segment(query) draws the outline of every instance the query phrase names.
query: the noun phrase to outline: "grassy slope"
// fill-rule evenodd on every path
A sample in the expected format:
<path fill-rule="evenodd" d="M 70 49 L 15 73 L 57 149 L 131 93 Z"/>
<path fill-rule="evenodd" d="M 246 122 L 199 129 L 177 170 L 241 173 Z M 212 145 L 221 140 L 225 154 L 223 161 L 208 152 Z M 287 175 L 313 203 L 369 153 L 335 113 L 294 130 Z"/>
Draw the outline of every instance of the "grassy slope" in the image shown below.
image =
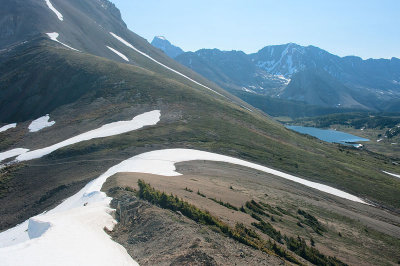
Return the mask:
<path fill-rule="evenodd" d="M 116 113 L 132 106 L 146 105 L 161 109 L 164 115 L 174 112 L 180 112 L 182 116 L 177 119 L 164 120 L 158 125 L 139 132 L 133 132 L 113 137 L 89 141 L 64 148 L 50 155 L 49 160 L 63 159 L 67 161 L 80 157 L 103 158 L 116 155 L 132 156 L 132 146 L 136 150 L 159 147 L 186 147 L 212 151 L 241 158 L 286 171 L 308 179 L 322 182 L 369 199 L 390 207 L 400 208 L 399 194 L 400 190 L 400 182 L 381 173 L 380 169 L 396 171 L 388 158 L 363 151 L 353 150 L 341 150 L 335 145 L 328 144 L 292 132 L 261 114 L 251 113 L 208 91 L 197 86 L 192 87 L 171 79 L 166 79 L 161 75 L 133 66 L 117 63 L 97 57 L 42 45 L 28 53 L 34 60 L 19 59 L 18 75 L 28 75 L 32 68 L 38 68 L 45 72 L 57 68 L 59 72 L 46 79 L 57 80 L 57 89 L 61 91 L 67 87 L 75 88 L 81 97 L 68 108 L 80 109 L 83 101 L 90 102 L 102 97 L 110 101 L 109 105 L 92 112 L 99 118 L 110 112 Z M 15 73 L 8 75 L 10 89 L 14 86 Z M 78 73 L 86 73 L 91 80 L 80 79 Z M 69 69 L 69 75 L 65 75 L 64 68 Z M 46 66 L 41 65 L 41 59 L 46 61 Z M 41 96 L 44 101 L 47 96 L 44 92 Z M 39 85 L 42 80 L 35 80 Z M 62 100 L 57 104 L 64 104 Z"/>

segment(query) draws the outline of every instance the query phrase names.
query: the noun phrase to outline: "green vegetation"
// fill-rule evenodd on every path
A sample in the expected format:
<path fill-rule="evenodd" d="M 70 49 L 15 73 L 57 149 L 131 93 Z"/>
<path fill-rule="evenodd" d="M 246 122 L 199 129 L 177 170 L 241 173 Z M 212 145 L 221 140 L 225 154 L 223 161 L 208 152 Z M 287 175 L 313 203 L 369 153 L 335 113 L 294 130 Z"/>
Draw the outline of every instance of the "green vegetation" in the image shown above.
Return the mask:
<path fill-rule="evenodd" d="M 107 99 L 108 104 L 91 112 L 84 112 L 72 122 L 80 122 L 87 118 L 94 120 L 106 117 L 110 109 L 115 113 L 123 113 L 139 105 L 146 110 L 161 108 L 166 117 L 172 117 L 155 126 L 117 136 L 101 139 L 95 139 L 63 148 L 46 157 L 50 159 L 69 159 L 75 156 L 104 158 L 108 156 L 124 156 L 135 148 L 140 149 L 180 147 L 204 150 L 232 156 L 285 171 L 313 181 L 324 183 L 358 196 L 367 198 L 379 204 L 400 209 L 399 195 L 400 191 L 400 183 L 381 172 L 380 169 L 396 172 L 389 158 L 362 151 L 351 151 L 347 154 L 341 153 L 336 144 L 327 144 L 285 129 L 282 125 L 256 112 L 250 113 L 229 101 L 191 83 L 180 79 L 164 78 L 168 72 L 138 56 L 132 55 L 132 60 L 138 60 L 156 73 L 138 67 L 117 63 L 82 53 L 76 53 L 63 49 L 53 48 L 47 41 L 43 41 L 25 54 L 11 59 L 8 66 L 18 66 L 18 71 L 11 71 L 4 67 L 4 78 L 0 80 L 5 93 L 17 93 L 22 87 L 47 88 L 49 81 L 57 86 L 40 94 L 37 111 L 43 113 L 50 113 L 55 107 L 42 105 L 49 102 L 48 98 L 58 96 L 57 101 L 51 101 L 56 105 L 71 103 L 71 110 L 82 110 L 82 106 L 100 99 Z M 21 110 L 21 114 L 10 114 L 9 119 L 23 120 L 27 114 L 32 114 L 31 110 Z M 33 86 L 25 86 L 32 76 L 36 77 Z M 32 106 L 23 104 L 26 99 L 19 97 L 18 106 Z M 48 66 L 50 72 L 42 71 L 41 65 Z M 61 93 L 65 91 L 74 95 L 74 99 Z M 28 78 L 19 81 L 17 74 Z"/>
<path fill-rule="evenodd" d="M 211 226 L 223 234 L 239 242 L 269 254 L 276 254 L 296 264 L 301 264 L 298 260 L 289 254 L 288 252 L 281 248 L 276 247 L 275 244 L 262 240 L 260 236 L 253 230 L 248 228 L 242 224 L 239 223 L 233 228 L 223 222 L 206 211 L 201 210 L 194 206 L 180 199 L 176 196 L 170 195 L 156 190 L 148 184 L 141 180 L 138 180 L 139 191 L 137 193 L 139 197 L 161 207 L 175 211 L 179 211 L 187 217 L 199 223 Z M 275 252 L 275 250 L 279 251 L 279 254 Z"/>
<path fill-rule="evenodd" d="M 264 233 L 269 236 L 273 239 L 282 244 L 283 244 L 282 240 L 282 236 L 280 232 L 275 229 L 270 223 L 266 222 L 265 222 L 261 220 L 259 223 L 252 223 L 252 225 L 259 229 Z"/>
<path fill-rule="evenodd" d="M 286 210 L 285 210 L 278 206 L 275 207 L 280 213 L 291 216 L 290 212 L 289 212 Z"/>
<path fill-rule="evenodd" d="M 253 200 L 249 201 L 247 201 L 245 205 L 248 209 L 255 213 L 263 215 L 267 217 L 270 217 L 270 215 L 264 212 L 264 208 L 259 204 Z"/>
<path fill-rule="evenodd" d="M 299 220 L 296 224 L 298 224 L 296 225 L 303 228 L 303 226 L 301 222 Z"/>
<path fill-rule="evenodd" d="M 301 220 L 301 222 L 309 226 L 317 233 L 321 235 L 323 234 L 321 233 L 327 230 L 319 223 L 319 221 L 314 216 L 304 211 L 305 210 L 298 209 L 298 214 L 302 215 L 305 219 L 303 220 Z"/>
<path fill-rule="evenodd" d="M 279 211 L 280 208 L 282 210 L 280 207 L 279 210 L 277 206 L 276 210 L 271 206 L 268 204 L 263 202 L 259 202 L 265 209 L 266 210 L 270 213 L 273 214 L 280 216 L 282 216 L 282 215 Z"/>
<path fill-rule="evenodd" d="M 262 221 L 262 218 L 258 215 L 256 213 L 252 212 L 251 215 L 251 217 L 259 221 Z"/>
<path fill-rule="evenodd" d="M 215 226 L 219 228 L 222 232 L 227 233 L 229 228 L 228 226 L 207 212 L 199 209 L 193 205 L 186 202 L 180 199 L 176 196 L 171 195 L 167 195 L 166 193 L 158 191 L 153 188 L 148 184 L 141 180 L 138 180 L 138 184 L 139 188 L 138 195 L 139 197 L 159 206 L 163 208 L 169 209 L 175 211 L 180 211 L 182 214 L 199 223 Z"/>
<path fill-rule="evenodd" d="M 331 266 L 338 265 L 347 265 L 336 258 L 334 257 L 326 256 L 319 252 L 316 248 L 312 247 L 310 247 L 306 244 L 305 240 L 299 237 L 296 238 L 290 237 L 289 238 L 285 236 L 285 241 L 288 248 L 290 250 L 310 262 L 316 265 L 333 265 Z"/>
<path fill-rule="evenodd" d="M 209 199 L 229 209 L 236 210 L 234 211 L 238 211 L 240 210 L 236 207 L 227 202 L 224 202 L 220 200 L 218 200 L 214 198 L 212 198 L 210 197 Z"/>
<path fill-rule="evenodd" d="M 258 214 L 264 215 L 265 214 L 264 210 L 268 209 L 269 212 L 279 210 L 279 214 L 283 213 L 292 216 L 289 212 L 279 207 L 274 208 L 266 203 L 260 202 L 258 203 L 253 200 L 246 203 L 246 207 L 251 211 L 251 216 L 259 222 L 253 222 L 252 225 L 276 241 L 281 244 L 285 244 L 287 248 L 308 261 L 316 265 L 347 265 L 334 257 L 325 256 L 315 248 L 315 241 L 311 236 L 310 241 L 311 248 L 308 246 L 304 240 L 299 237 L 295 238 L 282 235 L 280 231 L 276 230 L 269 222 L 263 220 Z M 298 214 L 304 217 L 304 219 L 300 219 L 297 223 L 298 226 L 304 228 L 303 223 L 311 227 L 316 232 L 321 235 L 326 229 L 319 223 L 318 219 L 304 210 L 298 209 Z M 276 254 L 281 254 L 282 247 L 280 247 L 274 243 L 272 248 Z M 275 221 L 274 217 L 271 214 L 270 221 Z"/>
<path fill-rule="evenodd" d="M 184 190 L 189 192 L 193 192 L 193 190 L 186 187 L 185 188 Z"/>
<path fill-rule="evenodd" d="M 202 193 L 198 190 L 197 192 L 198 196 L 199 194 L 200 196 L 205 198 L 206 196 L 206 195 Z"/>
<path fill-rule="evenodd" d="M 125 190 L 131 192 L 135 192 L 135 189 L 131 187 L 127 186 L 126 188 L 125 186 Z"/>
<path fill-rule="evenodd" d="M 245 206 L 250 210 L 255 213 L 263 215 L 267 217 L 269 217 L 271 216 L 271 221 L 275 221 L 275 218 L 272 216 L 269 214 L 274 214 L 280 216 L 282 216 L 282 213 L 288 213 L 281 208 L 278 209 L 278 206 L 276 209 L 269 205 L 269 204 L 262 202 L 258 202 L 258 203 L 253 200 L 250 201 L 246 202 Z M 268 211 L 269 213 L 265 212 Z M 281 212 L 279 211 L 280 209 L 281 211 Z"/>
<path fill-rule="evenodd" d="M 315 244 L 315 241 L 311 236 L 310 241 L 311 246 L 313 246 L 314 248 Z"/>
<path fill-rule="evenodd" d="M 210 226 L 219 232 L 244 244 L 269 254 L 275 254 L 289 261 L 297 264 L 301 264 L 298 260 L 289 253 L 282 247 L 273 242 L 264 240 L 253 230 L 238 222 L 234 228 L 231 227 L 217 218 L 211 215 L 208 211 L 204 211 L 191 204 L 180 199 L 176 196 L 166 194 L 155 189 L 148 184 L 141 180 L 138 180 L 139 190 L 137 194 L 139 197 L 161 207 L 175 211 L 179 211 L 187 217 L 199 223 Z M 310 247 L 306 244 L 305 240 L 299 237 L 295 238 L 283 235 L 278 231 L 269 223 L 262 220 L 261 217 L 253 213 L 259 222 L 251 224 L 262 232 L 281 244 L 286 244 L 287 248 L 303 258 L 316 265 L 347 265 L 333 257 L 326 256 L 321 253 L 314 247 Z M 249 201 L 247 205 L 256 210 L 261 210 L 261 205 L 254 201 Z M 314 218 L 306 218 L 312 220 L 317 218 L 299 209 L 301 215 Z M 316 243 L 312 238 L 310 241 L 312 246 Z"/>

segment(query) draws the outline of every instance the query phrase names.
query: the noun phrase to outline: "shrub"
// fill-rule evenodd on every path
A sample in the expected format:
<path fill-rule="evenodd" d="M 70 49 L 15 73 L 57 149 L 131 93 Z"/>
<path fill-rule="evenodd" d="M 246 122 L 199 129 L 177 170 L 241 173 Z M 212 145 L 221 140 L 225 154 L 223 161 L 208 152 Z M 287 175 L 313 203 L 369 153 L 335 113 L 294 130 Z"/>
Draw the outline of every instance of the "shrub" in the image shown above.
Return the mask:
<path fill-rule="evenodd" d="M 336 258 L 334 257 L 326 256 L 318 251 L 317 249 L 313 247 L 309 247 L 306 243 L 304 239 L 303 239 L 298 236 L 297 238 L 292 238 L 294 237 L 287 238 L 286 236 L 286 244 L 289 250 L 293 251 L 295 253 L 310 262 L 316 265 L 330 265 L 334 266 L 347 265 Z"/>
<path fill-rule="evenodd" d="M 263 207 L 253 200 L 246 202 L 245 206 L 250 210 L 258 214 L 259 214 L 269 217 L 269 214 L 268 214 L 264 212 L 264 208 Z"/>
<path fill-rule="evenodd" d="M 234 206 L 229 203 L 226 202 L 226 203 L 220 200 L 218 200 L 214 198 L 208 198 L 211 200 L 229 209 L 231 209 L 236 211 L 240 210 L 238 208 Z"/>
<path fill-rule="evenodd" d="M 203 197 L 206 197 L 206 195 L 202 194 L 198 189 L 197 194 Z"/>
<path fill-rule="evenodd" d="M 304 211 L 305 210 L 298 209 L 298 214 L 302 215 L 305 219 L 301 221 L 305 224 L 309 226 L 317 233 L 321 235 L 323 234 L 321 233 L 327 230 L 319 223 L 319 222 L 317 218 L 310 214 Z"/>
<path fill-rule="evenodd" d="M 260 223 L 254 223 L 253 221 L 252 225 L 254 226 L 264 233 L 269 236 L 273 239 L 280 243 L 284 243 L 282 241 L 282 237 L 281 233 L 274 228 L 270 223 L 262 221 L 258 222 Z"/>
<path fill-rule="evenodd" d="M 263 202 L 259 202 L 264 208 L 264 210 L 266 210 L 272 214 L 279 215 L 277 216 L 282 216 L 282 214 L 278 211 L 273 208 L 273 207 L 268 204 Z M 282 208 L 276 207 L 277 210 L 278 208 L 278 210 Z"/>

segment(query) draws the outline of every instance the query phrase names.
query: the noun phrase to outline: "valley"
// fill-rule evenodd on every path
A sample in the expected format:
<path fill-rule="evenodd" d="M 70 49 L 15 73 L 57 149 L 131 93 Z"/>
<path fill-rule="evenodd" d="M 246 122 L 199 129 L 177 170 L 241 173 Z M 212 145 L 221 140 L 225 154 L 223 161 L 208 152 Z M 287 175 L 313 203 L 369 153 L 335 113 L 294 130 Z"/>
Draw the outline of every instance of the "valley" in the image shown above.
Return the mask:
<path fill-rule="evenodd" d="M 353 134 L 371 140 L 367 142 L 363 142 L 364 148 L 374 152 L 387 155 L 394 158 L 394 163 L 397 163 L 399 157 L 400 147 L 398 144 L 400 141 L 398 131 L 400 123 L 400 118 L 397 113 L 392 114 L 388 113 L 349 113 L 345 114 L 337 114 L 325 116 L 319 116 L 315 117 L 294 119 L 275 118 L 285 124 L 296 125 L 309 126 L 321 128 L 328 128 Z"/>

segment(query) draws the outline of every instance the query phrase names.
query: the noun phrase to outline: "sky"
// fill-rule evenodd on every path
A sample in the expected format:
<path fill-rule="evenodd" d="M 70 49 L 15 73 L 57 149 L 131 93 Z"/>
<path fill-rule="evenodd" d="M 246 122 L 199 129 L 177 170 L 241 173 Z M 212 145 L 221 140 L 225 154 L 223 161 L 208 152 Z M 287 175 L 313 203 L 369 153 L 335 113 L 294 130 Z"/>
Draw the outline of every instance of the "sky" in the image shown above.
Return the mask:
<path fill-rule="evenodd" d="M 194 51 L 204 48 L 217 48 L 221 50 L 241 50 L 247 53 L 253 53 L 268 45 L 282 44 L 291 42 L 306 46 L 313 45 L 340 56 L 355 55 L 364 58 L 385 58 L 400 57 L 400 0 L 259 0 L 122 0 L 111 0 L 121 10 L 122 16 L 129 29 L 151 42 L 154 36 L 165 36 L 170 42 L 186 51 Z"/>

